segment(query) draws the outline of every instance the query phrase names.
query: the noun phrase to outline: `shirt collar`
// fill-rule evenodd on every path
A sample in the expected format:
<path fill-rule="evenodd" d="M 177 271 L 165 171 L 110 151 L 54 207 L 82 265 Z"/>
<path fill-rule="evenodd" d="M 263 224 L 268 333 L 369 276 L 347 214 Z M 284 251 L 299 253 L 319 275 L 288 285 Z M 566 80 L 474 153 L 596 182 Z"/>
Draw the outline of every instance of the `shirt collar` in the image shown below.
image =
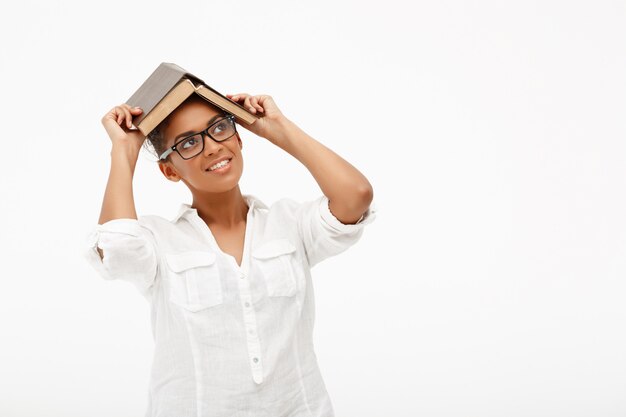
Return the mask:
<path fill-rule="evenodd" d="M 261 208 L 266 209 L 268 208 L 260 199 L 253 195 L 249 194 L 242 194 L 243 197 L 247 203 L 251 212 L 255 208 Z M 177 214 L 172 221 L 173 223 L 177 222 L 180 218 L 185 216 L 191 213 L 197 213 L 197 208 L 192 208 L 190 204 L 186 203 L 181 203 L 180 207 Z"/>

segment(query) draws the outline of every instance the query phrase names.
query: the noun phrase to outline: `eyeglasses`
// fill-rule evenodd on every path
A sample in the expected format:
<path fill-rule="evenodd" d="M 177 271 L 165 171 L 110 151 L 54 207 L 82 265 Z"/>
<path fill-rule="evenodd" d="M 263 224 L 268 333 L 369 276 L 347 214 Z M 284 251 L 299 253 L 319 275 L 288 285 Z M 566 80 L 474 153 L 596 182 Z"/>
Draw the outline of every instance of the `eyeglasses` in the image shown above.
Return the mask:
<path fill-rule="evenodd" d="M 213 123 L 203 131 L 195 133 L 180 140 L 171 147 L 162 153 L 159 159 L 163 160 L 167 158 L 169 154 L 175 151 L 184 159 L 190 159 L 201 153 L 204 149 L 205 139 L 205 135 L 207 135 L 216 142 L 222 142 L 230 138 L 236 133 L 235 118 L 233 115 L 227 115 Z"/>

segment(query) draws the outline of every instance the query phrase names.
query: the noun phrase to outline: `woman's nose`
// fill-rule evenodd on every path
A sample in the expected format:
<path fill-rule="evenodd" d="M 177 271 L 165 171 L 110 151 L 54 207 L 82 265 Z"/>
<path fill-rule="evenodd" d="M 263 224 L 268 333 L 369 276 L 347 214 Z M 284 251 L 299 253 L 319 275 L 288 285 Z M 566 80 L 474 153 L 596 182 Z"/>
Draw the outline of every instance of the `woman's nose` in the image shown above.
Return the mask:
<path fill-rule="evenodd" d="M 210 155 L 219 151 L 223 146 L 221 143 L 215 141 L 210 137 L 207 135 L 205 135 L 204 140 L 204 152 L 202 152 L 206 155 Z"/>

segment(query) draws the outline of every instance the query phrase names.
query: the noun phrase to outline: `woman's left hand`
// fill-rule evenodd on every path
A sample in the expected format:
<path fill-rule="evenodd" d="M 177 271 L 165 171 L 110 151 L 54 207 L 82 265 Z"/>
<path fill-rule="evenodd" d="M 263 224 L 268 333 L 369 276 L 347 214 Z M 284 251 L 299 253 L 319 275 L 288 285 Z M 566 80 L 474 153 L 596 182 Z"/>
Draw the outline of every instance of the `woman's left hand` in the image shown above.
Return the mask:
<path fill-rule="evenodd" d="M 268 140 L 273 141 L 278 134 L 282 124 L 286 119 L 270 95 L 258 95 L 254 96 L 244 93 L 238 94 L 226 94 L 226 97 L 241 105 L 253 114 L 260 116 L 253 124 L 247 124 L 241 121 L 240 125 L 255 134 Z"/>

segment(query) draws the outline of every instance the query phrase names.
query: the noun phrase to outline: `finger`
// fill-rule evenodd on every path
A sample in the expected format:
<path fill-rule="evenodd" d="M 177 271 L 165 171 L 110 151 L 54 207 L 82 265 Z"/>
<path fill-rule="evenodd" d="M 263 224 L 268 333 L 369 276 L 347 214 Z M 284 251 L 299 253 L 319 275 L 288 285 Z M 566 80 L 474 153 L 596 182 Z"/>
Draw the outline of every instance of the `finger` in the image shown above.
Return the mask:
<path fill-rule="evenodd" d="M 252 102 L 256 110 L 260 112 L 263 111 L 263 108 L 261 104 L 260 103 L 260 96 L 257 96 L 253 98 Z"/>
<path fill-rule="evenodd" d="M 256 113 L 256 109 L 254 106 L 256 105 L 251 102 L 253 96 L 250 95 L 246 93 L 241 93 L 236 95 L 235 94 L 232 98 L 232 99 L 238 102 L 242 101 L 241 104 L 242 106 L 252 113 Z"/>
<path fill-rule="evenodd" d="M 126 121 L 126 125 L 129 129 L 131 127 L 132 117 L 131 113 L 130 113 L 129 109 L 124 106 L 123 105 L 122 109 L 124 113 L 124 118 Z"/>
<path fill-rule="evenodd" d="M 253 102 L 257 110 L 261 112 L 264 111 L 263 107 L 260 103 L 262 97 L 261 96 L 257 96 L 252 99 L 254 100 Z"/>
<path fill-rule="evenodd" d="M 253 106 L 251 102 L 251 97 L 249 96 L 245 99 L 244 103 L 244 107 L 253 113 L 255 112 L 255 108 Z"/>
<path fill-rule="evenodd" d="M 248 95 L 245 93 L 239 93 L 232 96 L 232 99 L 236 100 L 245 99 L 245 97 Z"/>
<path fill-rule="evenodd" d="M 123 123 L 125 116 L 125 114 L 122 107 L 120 106 L 116 106 L 115 111 L 116 120 L 117 124 L 121 126 Z"/>
<path fill-rule="evenodd" d="M 128 127 L 131 128 L 133 124 L 133 117 L 138 116 L 142 111 L 143 110 L 138 107 L 129 107 L 129 120 Z"/>
<path fill-rule="evenodd" d="M 101 120 L 102 124 L 107 124 L 109 120 L 110 121 L 114 122 L 116 118 L 116 115 L 115 108 L 112 108 L 110 111 L 105 114 Z"/>
<path fill-rule="evenodd" d="M 252 113 L 256 112 L 256 97 L 252 97 L 251 95 L 250 100 L 250 110 Z"/>
<path fill-rule="evenodd" d="M 133 108 L 126 103 L 122 103 L 120 106 L 121 108 L 124 112 L 126 116 L 130 115 L 130 112 L 132 109 Z"/>
<path fill-rule="evenodd" d="M 119 126 L 123 120 L 123 112 L 121 109 L 121 107 L 117 106 L 115 109 L 116 121 Z"/>
<path fill-rule="evenodd" d="M 140 114 L 142 111 L 142 110 L 139 106 L 131 107 L 128 105 L 127 105 L 129 116 L 128 122 L 127 125 L 129 128 L 132 127 L 132 118 L 136 115 Z"/>

